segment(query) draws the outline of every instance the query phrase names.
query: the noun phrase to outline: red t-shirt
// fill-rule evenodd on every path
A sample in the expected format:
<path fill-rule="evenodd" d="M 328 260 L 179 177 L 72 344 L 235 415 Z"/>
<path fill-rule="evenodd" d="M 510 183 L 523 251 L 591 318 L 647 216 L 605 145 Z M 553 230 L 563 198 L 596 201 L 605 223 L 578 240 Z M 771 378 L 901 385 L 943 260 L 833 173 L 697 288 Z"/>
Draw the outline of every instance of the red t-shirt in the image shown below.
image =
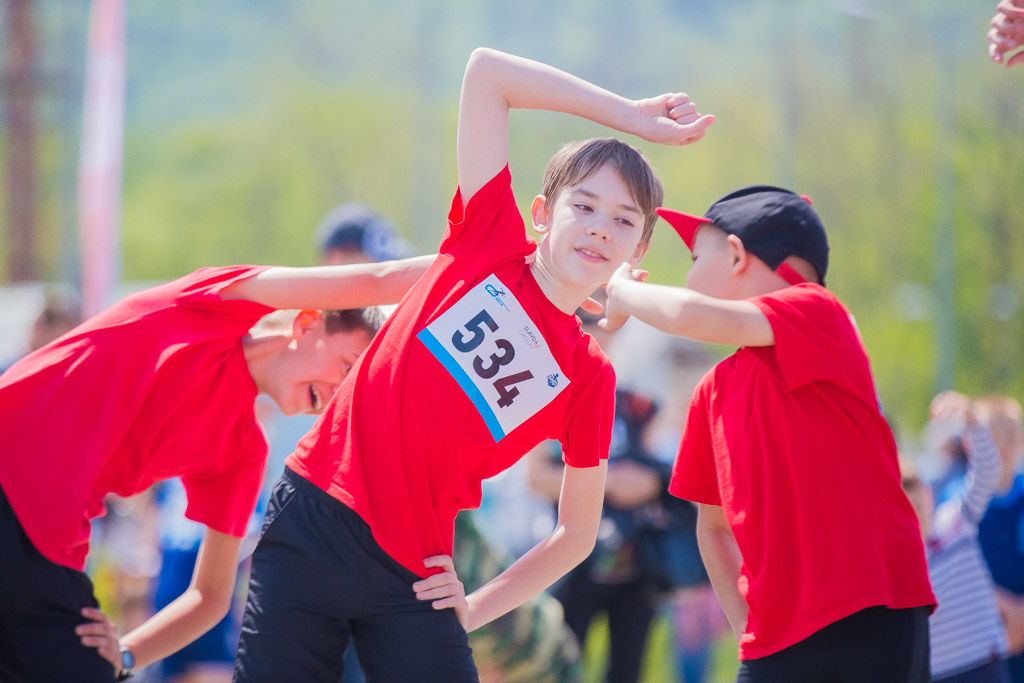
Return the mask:
<path fill-rule="evenodd" d="M 742 348 L 712 369 L 695 389 L 669 489 L 672 494 L 695 502 L 722 506 L 743 557 L 738 587 L 749 605 L 747 628 L 740 640 L 740 659 L 761 658 L 797 643 L 823 627 L 864 608 L 878 605 L 905 608 L 934 604 L 918 520 L 901 486 L 895 441 L 881 413 L 866 353 L 849 312 L 831 292 L 816 284 L 800 284 L 751 299 L 766 315 L 774 331 L 774 347 Z"/>
<path fill-rule="evenodd" d="M 189 499 L 186 517 L 233 536 L 243 536 L 259 492 L 268 446 L 253 412 L 257 391 L 243 355 L 241 339 L 258 319 L 273 309 L 249 301 L 222 301 L 219 293 L 228 285 L 262 271 L 265 267 L 204 268 L 176 281 L 133 294 L 48 345 L 24 357 L 0 377 L 0 485 L 33 545 L 49 560 L 82 571 L 89 550 L 90 519 L 104 514 L 104 496 L 109 493 L 130 497 L 158 481 L 180 475 Z"/>
<path fill-rule="evenodd" d="M 515 202 L 507 167 L 472 197 L 463 215 L 461 194 L 456 193 L 438 258 L 419 282 L 410 290 L 333 397 L 326 411 L 285 464 L 358 513 L 369 525 L 376 541 L 392 558 L 421 577 L 436 572 L 423 566 L 423 557 L 451 553 L 456 513 L 480 505 L 482 480 L 505 470 L 536 444 L 553 437 L 562 443 L 567 464 L 577 467 L 596 466 L 608 453 L 614 409 L 614 372 L 594 340 L 582 332 L 578 318 L 558 310 L 543 294 L 524 259 L 534 250 Z"/>

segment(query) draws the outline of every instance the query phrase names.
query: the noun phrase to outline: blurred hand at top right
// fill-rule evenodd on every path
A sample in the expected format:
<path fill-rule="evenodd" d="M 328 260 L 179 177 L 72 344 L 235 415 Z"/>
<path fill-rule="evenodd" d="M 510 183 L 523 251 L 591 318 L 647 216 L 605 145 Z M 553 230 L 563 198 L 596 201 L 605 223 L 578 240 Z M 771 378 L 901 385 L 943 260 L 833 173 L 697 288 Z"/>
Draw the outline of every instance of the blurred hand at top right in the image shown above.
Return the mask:
<path fill-rule="evenodd" d="M 997 6 L 997 12 L 991 21 L 991 27 L 987 34 L 990 58 L 997 63 L 1005 63 L 1008 67 L 1024 63 L 1024 51 L 1019 50 L 1024 46 L 1024 0 L 1001 0 Z"/>
<path fill-rule="evenodd" d="M 974 414 L 972 401 L 964 394 L 951 390 L 942 392 L 934 397 L 930 405 L 930 417 L 935 420 L 963 419 L 966 424 L 972 424 L 976 422 L 976 418 Z"/>

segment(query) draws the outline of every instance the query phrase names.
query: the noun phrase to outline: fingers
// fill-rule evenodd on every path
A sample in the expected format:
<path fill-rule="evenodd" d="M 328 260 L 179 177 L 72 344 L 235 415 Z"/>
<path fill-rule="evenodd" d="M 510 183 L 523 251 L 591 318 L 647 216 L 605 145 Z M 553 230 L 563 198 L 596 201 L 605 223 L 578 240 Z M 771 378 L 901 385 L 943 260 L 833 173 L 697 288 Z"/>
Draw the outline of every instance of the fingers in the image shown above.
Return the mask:
<path fill-rule="evenodd" d="M 599 315 L 603 312 L 604 308 L 602 304 L 594 299 L 588 297 L 588 299 L 583 302 L 580 307 L 585 311 L 593 315 Z"/>
<path fill-rule="evenodd" d="M 698 117 L 696 105 L 692 102 L 688 101 L 684 103 L 673 107 L 668 112 L 669 117 L 681 123 L 690 123 Z M 687 120 L 681 120 L 687 117 L 691 117 Z"/>
<path fill-rule="evenodd" d="M 452 557 L 440 555 L 424 559 L 424 564 L 429 567 L 445 569 L 444 571 L 430 576 L 413 584 L 413 589 L 416 593 L 417 599 L 439 601 L 434 603 L 435 609 L 441 609 L 452 606 L 445 598 L 455 597 L 464 601 L 465 590 L 463 584 L 457 578 Z M 438 602 L 445 603 L 443 606 L 439 606 Z"/>
<path fill-rule="evenodd" d="M 1012 56 L 1006 63 L 1006 67 L 1012 67 L 1020 64 L 1024 64 L 1024 51 L 1021 51 Z"/>
<path fill-rule="evenodd" d="M 100 655 L 112 663 L 116 668 L 120 666 L 120 659 L 119 638 L 116 625 L 100 610 L 93 608 L 83 608 L 80 613 L 92 622 L 76 625 L 75 632 L 80 638 L 83 645 L 96 648 Z"/>
<path fill-rule="evenodd" d="M 1014 0 L 1002 0 L 997 6 L 997 11 L 1000 13 L 1012 18 L 1024 19 L 1024 5 Z"/>
<path fill-rule="evenodd" d="M 81 614 L 85 617 L 94 621 L 108 623 L 112 623 L 104 612 L 95 608 L 86 607 L 81 609 Z"/>

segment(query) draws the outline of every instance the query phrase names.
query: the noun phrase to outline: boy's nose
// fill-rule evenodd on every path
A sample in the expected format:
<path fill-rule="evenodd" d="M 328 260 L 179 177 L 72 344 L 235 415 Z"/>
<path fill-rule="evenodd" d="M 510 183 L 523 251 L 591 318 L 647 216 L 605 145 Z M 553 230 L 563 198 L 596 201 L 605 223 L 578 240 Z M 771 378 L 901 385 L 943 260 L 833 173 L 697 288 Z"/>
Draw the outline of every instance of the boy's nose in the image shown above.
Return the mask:
<path fill-rule="evenodd" d="M 588 233 L 605 241 L 609 240 L 611 233 L 611 229 L 607 222 L 602 220 L 592 222 L 588 230 Z"/>

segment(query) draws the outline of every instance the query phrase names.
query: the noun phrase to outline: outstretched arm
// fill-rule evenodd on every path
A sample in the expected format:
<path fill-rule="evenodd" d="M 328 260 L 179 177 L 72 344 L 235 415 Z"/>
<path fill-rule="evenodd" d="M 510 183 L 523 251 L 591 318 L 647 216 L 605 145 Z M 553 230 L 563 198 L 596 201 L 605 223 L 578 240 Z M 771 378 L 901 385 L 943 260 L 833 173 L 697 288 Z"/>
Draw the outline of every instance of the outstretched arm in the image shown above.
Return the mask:
<path fill-rule="evenodd" d="M 82 614 L 93 622 L 76 627 L 84 645 L 94 647 L 115 666 L 115 671 L 120 669 L 119 644 L 130 649 L 139 668 L 170 655 L 196 639 L 215 625 L 229 610 L 236 578 L 241 539 L 208 529 L 201 545 L 191 584 L 185 592 L 162 610 L 122 638 L 118 638 L 116 626 L 99 610 L 85 609 Z"/>
<path fill-rule="evenodd" d="M 457 146 L 459 184 L 464 204 L 507 164 L 509 144 L 508 133 L 508 117 L 510 109 L 541 109 L 577 115 L 622 132 L 633 134 L 653 142 L 675 145 L 685 145 L 701 139 L 714 117 L 700 115 L 684 93 L 666 94 L 642 100 L 627 99 L 560 70 L 538 62 L 485 48 L 477 48 L 471 55 L 465 72 L 460 100 Z"/>
<path fill-rule="evenodd" d="M 399 260 L 374 263 L 308 267 L 275 267 L 231 284 L 222 293 L 222 298 L 251 301 L 278 309 L 308 309 L 335 310 L 396 303 L 433 262 L 435 254 Z"/>
<path fill-rule="evenodd" d="M 642 281 L 643 271 L 636 271 L 624 263 L 613 275 L 607 286 L 606 317 L 598 323 L 605 329 L 610 331 L 619 328 L 631 315 L 665 332 L 709 343 L 743 346 L 770 346 L 774 344 L 774 334 L 768 319 L 758 307 L 748 301 L 719 299 L 701 294 L 687 288 L 647 283 Z"/>
<path fill-rule="evenodd" d="M 467 631 L 475 629 L 512 610 L 541 592 L 586 558 L 593 550 L 600 522 L 607 465 L 607 461 L 603 459 L 597 467 L 581 468 L 566 466 L 559 503 L 556 527 L 552 532 L 501 574 L 468 596 L 469 612 Z"/>

